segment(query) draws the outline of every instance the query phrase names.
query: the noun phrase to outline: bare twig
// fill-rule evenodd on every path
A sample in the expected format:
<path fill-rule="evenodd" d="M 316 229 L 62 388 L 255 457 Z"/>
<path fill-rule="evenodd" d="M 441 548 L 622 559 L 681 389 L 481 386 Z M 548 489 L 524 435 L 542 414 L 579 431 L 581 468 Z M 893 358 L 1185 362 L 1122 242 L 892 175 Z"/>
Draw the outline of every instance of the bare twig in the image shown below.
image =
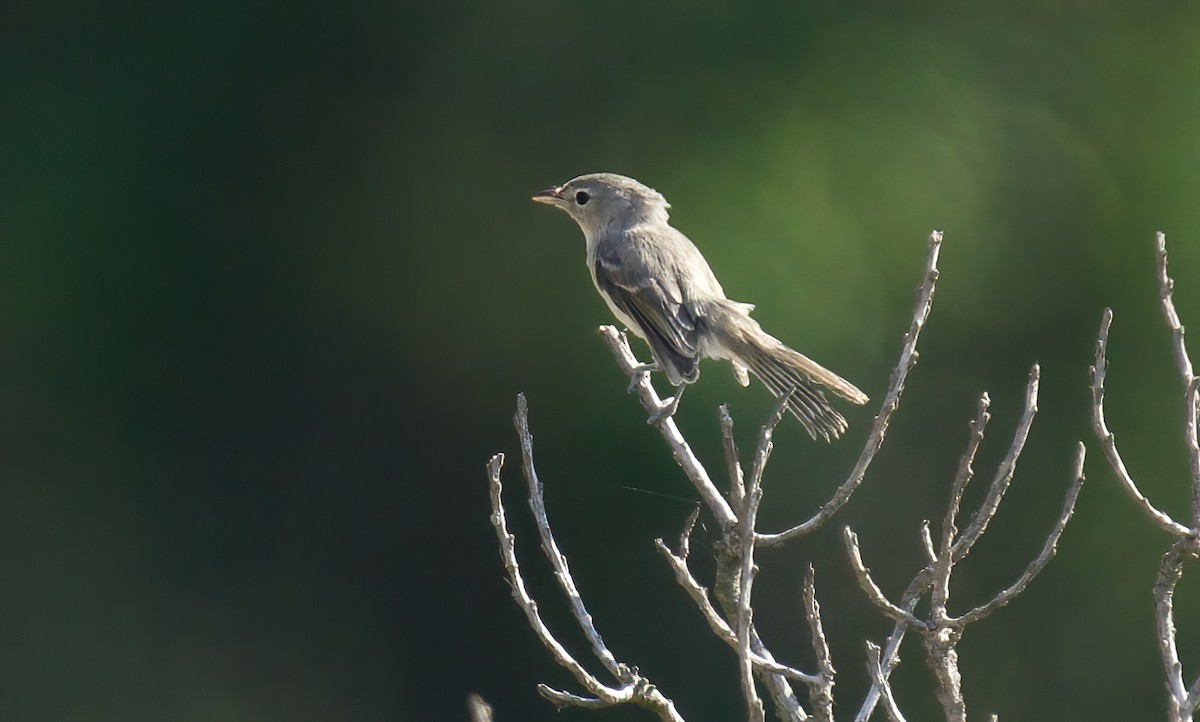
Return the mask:
<path fill-rule="evenodd" d="M 1198 427 L 1200 412 L 1200 377 L 1194 377 L 1185 392 L 1185 404 L 1186 408 L 1185 425 L 1185 433 L 1188 450 L 1192 476 L 1192 517 L 1191 522 L 1193 530 L 1200 534 L 1200 443 L 1198 443 Z"/>
<path fill-rule="evenodd" d="M 707 590 L 692 576 L 684 558 L 672 552 L 661 539 L 656 539 L 655 545 L 670 565 L 677 581 L 700 611 L 713 633 L 720 639 L 736 651 L 738 643 L 737 635 L 721 616 L 709 598 Z M 756 668 L 761 672 L 780 675 L 792 680 L 810 685 L 818 682 L 818 677 L 779 663 L 752 652 L 750 657 Z"/>
<path fill-rule="evenodd" d="M 1104 406 L 1104 384 L 1107 368 L 1107 360 L 1106 356 L 1109 331 L 1113 315 L 1111 309 L 1106 308 L 1103 313 L 1096 346 L 1095 365 L 1091 368 L 1092 382 L 1092 410 L 1093 428 L 1100 441 L 1109 464 L 1121 485 L 1130 497 L 1159 527 L 1175 536 L 1187 535 L 1189 529 L 1158 509 L 1142 493 L 1128 471 L 1117 448 L 1114 436 L 1106 425 Z"/>
<path fill-rule="evenodd" d="M 917 342 L 930 312 L 938 275 L 937 263 L 943 236 L 939 230 L 930 233 L 924 277 L 917 291 L 917 299 L 910 329 L 905 335 L 900 358 L 892 373 L 887 391 L 879 413 L 876 417 L 867 440 L 856 464 L 848 477 L 816 514 L 804 522 L 782 532 L 758 535 L 757 543 L 762 546 L 777 546 L 814 531 L 824 525 L 849 499 L 861 483 L 871 463 L 882 445 L 891 416 L 898 407 L 907 375 L 917 361 Z"/>
<path fill-rule="evenodd" d="M 930 523 L 927 519 L 922 521 L 920 529 L 920 536 L 922 548 L 925 553 L 928 563 L 932 564 L 936 562 L 937 558 L 937 552 L 933 543 L 930 528 Z"/>
<path fill-rule="evenodd" d="M 944 623 L 949 617 L 947 610 L 950 578 L 956 560 L 954 552 L 955 543 L 958 532 L 956 522 L 960 509 L 962 497 L 974 474 L 973 462 L 984 437 L 989 418 L 990 398 L 985 391 L 978 400 L 976 417 L 969 423 L 970 435 L 966 449 L 962 455 L 950 493 L 950 497 L 941 527 L 941 539 L 931 566 L 932 594 L 931 599 L 931 618 L 937 623 Z M 992 490 L 998 485 L 993 482 Z"/>
<path fill-rule="evenodd" d="M 517 605 L 524 613 L 532 629 L 557 663 L 573 675 L 591 696 L 583 696 L 539 685 L 539 691 L 556 705 L 595 708 L 633 704 L 651 712 L 664 722 L 683 722 L 672 701 L 632 668 L 617 661 L 596 631 L 578 593 L 568 567 L 555 542 L 546 516 L 541 484 L 537 479 L 532 460 L 532 439 L 529 433 L 525 399 L 521 394 L 514 420 L 521 440 L 525 475 L 529 488 L 530 502 L 542 540 L 542 547 L 553 567 L 578 623 L 592 646 L 594 654 L 618 681 L 618 686 L 607 686 L 584 668 L 556 638 L 541 618 L 536 601 L 529 595 L 517 560 L 514 535 L 509 534 L 502 496 L 501 472 L 504 459 L 502 454 L 494 455 L 488 464 L 488 473 L 493 525 L 496 531 L 501 555 Z"/>
<path fill-rule="evenodd" d="M 970 522 L 953 544 L 955 561 L 963 559 L 986 530 L 1010 484 L 1037 410 L 1040 369 L 1035 363 L 1030 371 L 1026 388 L 1024 409 L 1016 429 L 1008 452 L 1001 462 L 983 503 L 973 516 Z"/>
<path fill-rule="evenodd" d="M 1189 457 L 1189 467 L 1192 477 L 1192 513 L 1191 524 L 1194 530 L 1200 531 L 1200 444 L 1198 440 L 1197 417 L 1200 400 L 1200 384 L 1194 374 L 1191 360 L 1187 350 L 1184 327 L 1181 323 L 1173 303 L 1174 280 L 1168 276 L 1166 240 L 1165 234 L 1159 231 L 1156 235 L 1156 268 L 1160 299 L 1164 315 L 1172 334 L 1172 343 L 1173 354 L 1185 393 L 1185 440 Z"/>
<path fill-rule="evenodd" d="M 730 503 L 737 508 L 742 508 L 745 492 L 745 488 L 743 474 L 736 442 L 733 435 L 733 421 L 728 411 L 727 405 L 721 403 L 719 410 L 722 432 L 723 446 L 730 483 Z"/>
<path fill-rule="evenodd" d="M 1190 722 L 1197 710 L 1197 703 L 1200 699 L 1200 676 L 1193 684 L 1191 689 L 1185 689 L 1182 666 L 1177 650 L 1173 600 L 1174 590 L 1183 573 L 1184 561 L 1200 559 L 1200 538 L 1193 535 L 1178 538 L 1164 555 L 1154 589 L 1155 610 L 1157 637 L 1167 682 L 1170 722 Z"/>
<path fill-rule="evenodd" d="M 587 709 L 601 709 L 613 706 L 609 701 L 603 699 L 586 697 L 553 688 L 544 684 L 538 684 L 539 693 L 554 704 L 556 708 L 560 710 L 566 707 L 571 706 Z"/>
<path fill-rule="evenodd" d="M 970 422 L 969 427 L 971 432 L 967 448 L 961 457 L 950 495 L 950 501 L 943 519 L 941 542 L 943 554 L 959 534 L 956 524 L 963 494 L 974 475 L 973 462 L 984 437 L 987 424 L 990 419 L 989 409 L 990 405 L 990 396 L 985 391 L 978 401 L 976 417 Z"/>
<path fill-rule="evenodd" d="M 1174 306 L 1172 296 L 1175 284 L 1168 274 L 1166 239 L 1164 232 L 1156 232 L 1156 271 L 1161 305 L 1173 338 L 1173 356 L 1185 387 L 1190 384 L 1193 377 L 1192 364 L 1186 346 L 1184 330 Z"/>
<path fill-rule="evenodd" d="M 731 527 L 738 522 L 731 506 L 722 496 L 680 432 L 673 418 L 665 416 L 656 424 L 671 449 L 674 458 L 718 522 L 722 527 Z M 599 333 L 609 347 L 623 373 L 636 381 L 634 387 L 647 413 L 654 414 L 660 409 L 662 403 L 643 368 L 632 353 L 626 337 L 613 326 L 607 325 L 599 327 Z"/>
<path fill-rule="evenodd" d="M 1182 575 L 1185 562 L 1200 558 L 1200 443 L 1197 438 L 1200 409 L 1200 378 L 1195 375 L 1185 339 L 1185 331 L 1173 303 L 1174 280 L 1169 276 L 1165 233 L 1159 232 L 1156 236 L 1156 276 L 1161 307 L 1172 336 L 1172 353 L 1184 392 L 1184 431 L 1191 485 L 1190 528 L 1157 508 L 1140 491 L 1118 453 L 1113 435 L 1106 425 L 1104 410 L 1104 384 L 1107 367 L 1107 346 L 1112 317 L 1112 309 L 1104 309 L 1097 340 L 1095 364 L 1092 368 L 1092 413 L 1094 430 L 1100 440 L 1110 466 L 1128 495 L 1158 527 L 1177 537 L 1164 555 L 1153 590 L 1157 638 L 1168 689 L 1168 718 L 1170 722 L 1191 722 L 1200 704 L 1200 675 L 1186 688 L 1177 648 L 1173 598 L 1175 588 Z"/>
<path fill-rule="evenodd" d="M 680 536 L 679 555 L 685 562 L 690 554 L 690 538 L 699 517 L 700 508 L 698 503 L 689 515 Z"/>
<path fill-rule="evenodd" d="M 867 595 L 870 601 L 887 616 L 895 621 L 917 628 L 927 628 L 927 623 L 914 616 L 910 610 L 902 609 L 889 601 L 871 577 L 869 569 L 865 565 L 862 559 L 857 536 L 847 525 L 843 530 L 843 536 L 847 549 L 851 564 L 860 587 Z"/>
<path fill-rule="evenodd" d="M 756 569 L 753 563 L 753 527 L 758 505 L 762 497 L 761 487 L 753 482 L 747 492 L 739 530 L 745 540 L 741 549 L 740 593 L 737 608 L 736 625 L 741 674 L 740 679 L 747 710 L 747 717 L 750 722 L 764 722 L 764 708 L 755 688 L 753 664 L 751 660 L 751 630 L 753 611 L 750 603 L 753 583 Z"/>
<path fill-rule="evenodd" d="M 756 692 L 754 681 L 754 668 L 750 658 L 753 614 L 751 599 L 753 583 L 757 570 L 754 561 L 755 527 L 758 509 L 763 495 L 762 486 L 762 477 L 773 447 L 773 431 L 782 418 L 791 394 L 787 393 L 780 397 L 769 420 L 762 428 L 758 447 L 752 464 L 749 482 L 746 487 L 737 527 L 740 566 L 739 581 L 739 596 L 737 602 L 737 621 L 738 647 L 741 666 L 741 685 L 746 702 L 748 719 L 752 722 L 760 722 L 765 718 L 762 703 Z"/>
<path fill-rule="evenodd" d="M 1074 473 L 1074 480 L 1067 492 L 1062 510 L 1040 553 L 1013 584 L 996 595 L 993 599 L 958 618 L 959 624 L 966 625 L 982 619 L 998 609 L 1006 605 L 1029 585 L 1056 553 L 1057 543 L 1073 513 L 1075 505 L 1085 479 L 1084 472 L 1084 465 L 1086 449 L 1083 443 L 1079 441 Z"/>
<path fill-rule="evenodd" d="M 558 548 L 553 536 L 544 504 L 544 494 L 533 463 L 533 438 L 529 429 L 527 400 L 523 394 L 518 394 L 514 423 L 520 440 L 523 473 L 529 486 L 530 503 L 544 553 L 554 569 L 556 578 L 569 602 L 573 614 L 589 642 L 596 657 L 616 679 L 626 682 L 630 680 L 629 670 L 619 663 L 605 644 L 576 588 L 565 557 Z"/>
<path fill-rule="evenodd" d="M 815 683 L 810 684 L 810 701 L 812 705 L 814 717 L 820 722 L 833 722 L 833 692 L 835 673 L 827 640 L 824 633 L 820 609 L 815 593 L 815 573 L 813 566 L 809 563 L 804 581 L 803 596 L 804 615 L 808 622 L 818 669 L 817 679 Z"/>
<path fill-rule="evenodd" d="M 1067 493 L 1063 509 L 1041 551 L 1016 582 L 985 604 L 956 618 L 948 610 L 950 579 L 955 564 L 963 558 L 986 529 L 1009 485 L 1036 410 L 1038 370 L 1036 364 L 1031 371 L 1026 393 L 1025 408 L 1008 453 L 1001 462 L 985 499 L 960 536 L 955 525 L 963 493 L 973 474 L 973 463 L 984 436 L 990 402 L 987 394 L 981 395 L 969 439 L 951 486 L 949 502 L 942 522 L 940 543 L 934 545 L 927 522 L 923 522 L 921 537 L 928 563 L 911 581 L 899 606 L 890 602 L 875 584 L 862 560 L 856 535 L 847 527 L 845 539 L 852 567 L 861 587 L 875 606 L 896 623 L 884 655 L 876 646 L 874 666 L 870 661 L 873 685 L 856 718 L 857 722 L 865 722 L 881 699 L 887 704 L 886 680 L 897 661 L 896 654 L 906 627 L 911 626 L 921 633 L 926 653 L 925 659 L 937 682 L 937 694 L 948 722 L 964 722 L 966 715 L 956 648 L 967 625 L 982 619 L 1009 602 L 1025 589 L 1055 554 L 1057 543 L 1071 515 L 1083 481 L 1084 446 L 1078 445 L 1074 480 Z M 931 591 L 929 620 L 921 620 L 913 613 L 920 596 L 927 590 Z"/>
<path fill-rule="evenodd" d="M 908 626 L 905 622 L 897 621 L 885 644 L 880 664 L 882 676 L 886 680 L 900 661 L 898 652 Z M 901 596 L 899 607 L 910 613 L 914 611 L 924 593 L 930 586 L 929 577 L 932 566 L 930 565 L 917 574 Z M 855 717 L 855 722 L 867 722 L 881 698 L 882 687 L 874 682 Z"/>
<path fill-rule="evenodd" d="M 883 672 L 880 657 L 880 648 L 871 641 L 866 642 L 868 672 L 875 687 L 881 690 L 881 697 L 884 703 L 885 712 L 890 722 L 906 722 L 896 703 L 889 683 Z"/>
<path fill-rule="evenodd" d="M 492 507 L 492 520 L 499 541 L 501 556 L 513 590 L 513 595 L 535 633 L 557 663 L 566 669 L 585 687 L 595 695 L 615 700 L 623 697 L 623 690 L 608 688 L 583 668 L 556 638 L 542 620 L 536 603 L 527 592 L 515 552 L 515 537 L 508 532 L 506 517 L 501 496 L 502 489 L 500 474 L 504 460 L 503 454 L 496 454 L 489 462 L 488 467 Z"/>
<path fill-rule="evenodd" d="M 775 707 L 775 715 L 783 722 L 805 722 L 811 718 L 801 705 L 786 675 L 771 672 L 760 668 L 759 673 L 760 679 L 770 695 Z M 756 629 L 751 624 L 751 652 L 771 662 L 776 661 L 759 636 Z"/>

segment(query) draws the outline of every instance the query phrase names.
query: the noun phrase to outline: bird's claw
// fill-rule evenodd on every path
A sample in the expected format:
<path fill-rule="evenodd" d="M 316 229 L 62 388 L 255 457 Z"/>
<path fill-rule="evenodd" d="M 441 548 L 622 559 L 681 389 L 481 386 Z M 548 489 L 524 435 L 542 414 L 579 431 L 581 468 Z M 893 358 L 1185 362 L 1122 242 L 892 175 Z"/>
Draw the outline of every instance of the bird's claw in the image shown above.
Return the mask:
<path fill-rule="evenodd" d="M 627 393 L 633 393 L 644 377 L 648 376 L 650 372 L 657 370 L 657 366 L 652 363 L 650 364 L 641 364 L 633 368 L 630 374 L 630 382 L 627 388 Z"/>
<path fill-rule="evenodd" d="M 656 425 L 665 419 L 673 416 L 677 411 L 683 392 L 684 387 L 681 385 L 677 390 L 674 396 L 664 401 L 655 412 L 651 414 L 647 421 L 649 425 Z"/>

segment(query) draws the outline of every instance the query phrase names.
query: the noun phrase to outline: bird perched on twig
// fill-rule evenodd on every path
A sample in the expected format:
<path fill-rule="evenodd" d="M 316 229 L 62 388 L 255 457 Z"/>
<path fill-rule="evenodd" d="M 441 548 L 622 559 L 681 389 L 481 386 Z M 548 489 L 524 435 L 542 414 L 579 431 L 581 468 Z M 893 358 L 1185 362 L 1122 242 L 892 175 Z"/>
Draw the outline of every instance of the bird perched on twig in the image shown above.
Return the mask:
<path fill-rule="evenodd" d="M 588 267 L 597 290 L 620 322 L 648 343 L 655 363 L 640 370 L 662 370 L 677 392 L 650 420 L 651 424 L 675 413 L 685 385 L 697 381 L 701 358 L 730 359 L 738 382 L 745 387 L 749 383 L 748 372 L 761 380 L 776 398 L 788 396 L 787 407 L 813 438 L 835 439 L 849 427 L 844 417 L 828 402 L 822 387 L 855 404 L 864 404 L 869 398 L 854 385 L 766 333 L 749 314 L 754 305 L 729 300 L 697 246 L 668 223 L 668 203 L 660 193 L 634 179 L 611 173 L 581 175 L 561 185 L 537 193 L 532 200 L 560 208 L 575 220 L 585 235 Z"/>

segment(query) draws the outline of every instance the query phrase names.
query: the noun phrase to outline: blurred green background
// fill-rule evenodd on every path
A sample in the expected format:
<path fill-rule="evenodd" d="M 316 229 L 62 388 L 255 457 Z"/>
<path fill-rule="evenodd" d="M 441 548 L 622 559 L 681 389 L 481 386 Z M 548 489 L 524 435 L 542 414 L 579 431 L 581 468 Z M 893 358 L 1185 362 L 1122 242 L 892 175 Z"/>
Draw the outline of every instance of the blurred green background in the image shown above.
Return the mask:
<path fill-rule="evenodd" d="M 910 314 L 930 228 L 945 230 L 941 284 L 918 364 L 884 450 L 851 505 L 820 535 L 762 556 L 756 620 L 779 657 L 806 666 L 812 655 L 798 614 L 801 571 L 812 560 L 838 670 L 839 711 L 855 710 L 864 688 L 862 641 L 888 629 L 849 579 L 838 530 L 852 523 L 881 585 L 895 596 L 920 565 L 918 523 L 940 514 L 978 393 L 991 391 L 995 416 L 977 468 L 986 480 L 1008 444 L 1029 366 L 1042 362 L 1041 411 L 1010 495 L 986 538 L 954 579 L 959 612 L 1010 582 L 1037 551 L 1067 488 L 1075 440 L 1089 443 L 1089 481 L 1057 558 L 1023 598 L 967 632 L 960 649 L 969 709 L 1011 720 L 1161 719 L 1166 705 L 1152 628 L 1151 584 L 1167 540 L 1123 497 L 1097 451 L 1088 427 L 1088 374 L 1101 308 L 1114 306 L 1108 415 L 1132 471 L 1159 506 L 1183 518 L 1188 502 L 1179 392 L 1153 278 L 1153 231 L 1168 232 L 1182 318 L 1200 325 L 1200 6 L 1191 3 L 535 2 L 167 3 L 11 2 L 0 10 L 0 538 L 0 718 L 16 720 L 462 720 L 471 690 L 494 703 L 499 721 L 560 719 L 534 691 L 537 681 L 577 689 L 540 649 L 508 595 L 488 518 L 484 463 L 493 452 L 517 450 L 509 419 L 517 392 L 527 392 L 551 517 L 600 628 L 617 654 L 649 675 L 691 721 L 741 718 L 734 656 L 713 640 L 652 549 L 652 538 L 676 536 L 693 496 L 594 332 L 610 316 L 587 280 L 581 234 L 566 217 L 528 202 L 530 192 L 599 169 L 633 175 L 667 195 L 675 224 L 702 247 L 732 298 L 756 303 L 764 327 L 881 398 Z M 875 408 L 852 410 L 849 438 L 824 447 L 785 420 L 767 479 L 762 527 L 776 530 L 811 513 L 852 466 Z M 711 363 L 679 412 L 680 425 L 715 473 L 721 468 L 715 405 L 728 400 L 747 448 L 770 403 L 761 386 L 740 390 L 723 367 Z M 512 463 L 506 490 L 529 581 L 556 630 L 582 653 L 533 538 Z M 1200 569 L 1192 569 L 1177 594 L 1185 670 L 1200 673 Z M 896 676 L 910 720 L 939 715 L 916 643 Z M 592 719 L 642 719 L 626 709 Z"/>

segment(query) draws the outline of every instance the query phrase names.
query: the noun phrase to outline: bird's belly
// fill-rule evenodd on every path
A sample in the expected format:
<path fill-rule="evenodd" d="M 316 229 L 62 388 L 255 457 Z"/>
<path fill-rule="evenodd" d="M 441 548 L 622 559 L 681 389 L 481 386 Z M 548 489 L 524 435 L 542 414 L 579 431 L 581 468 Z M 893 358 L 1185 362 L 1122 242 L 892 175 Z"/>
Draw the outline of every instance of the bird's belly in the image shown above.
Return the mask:
<path fill-rule="evenodd" d="M 607 294 L 600 290 L 597 283 L 597 290 L 618 322 L 631 331 L 637 336 L 644 340 L 648 340 L 646 334 L 636 322 L 611 301 Z"/>

